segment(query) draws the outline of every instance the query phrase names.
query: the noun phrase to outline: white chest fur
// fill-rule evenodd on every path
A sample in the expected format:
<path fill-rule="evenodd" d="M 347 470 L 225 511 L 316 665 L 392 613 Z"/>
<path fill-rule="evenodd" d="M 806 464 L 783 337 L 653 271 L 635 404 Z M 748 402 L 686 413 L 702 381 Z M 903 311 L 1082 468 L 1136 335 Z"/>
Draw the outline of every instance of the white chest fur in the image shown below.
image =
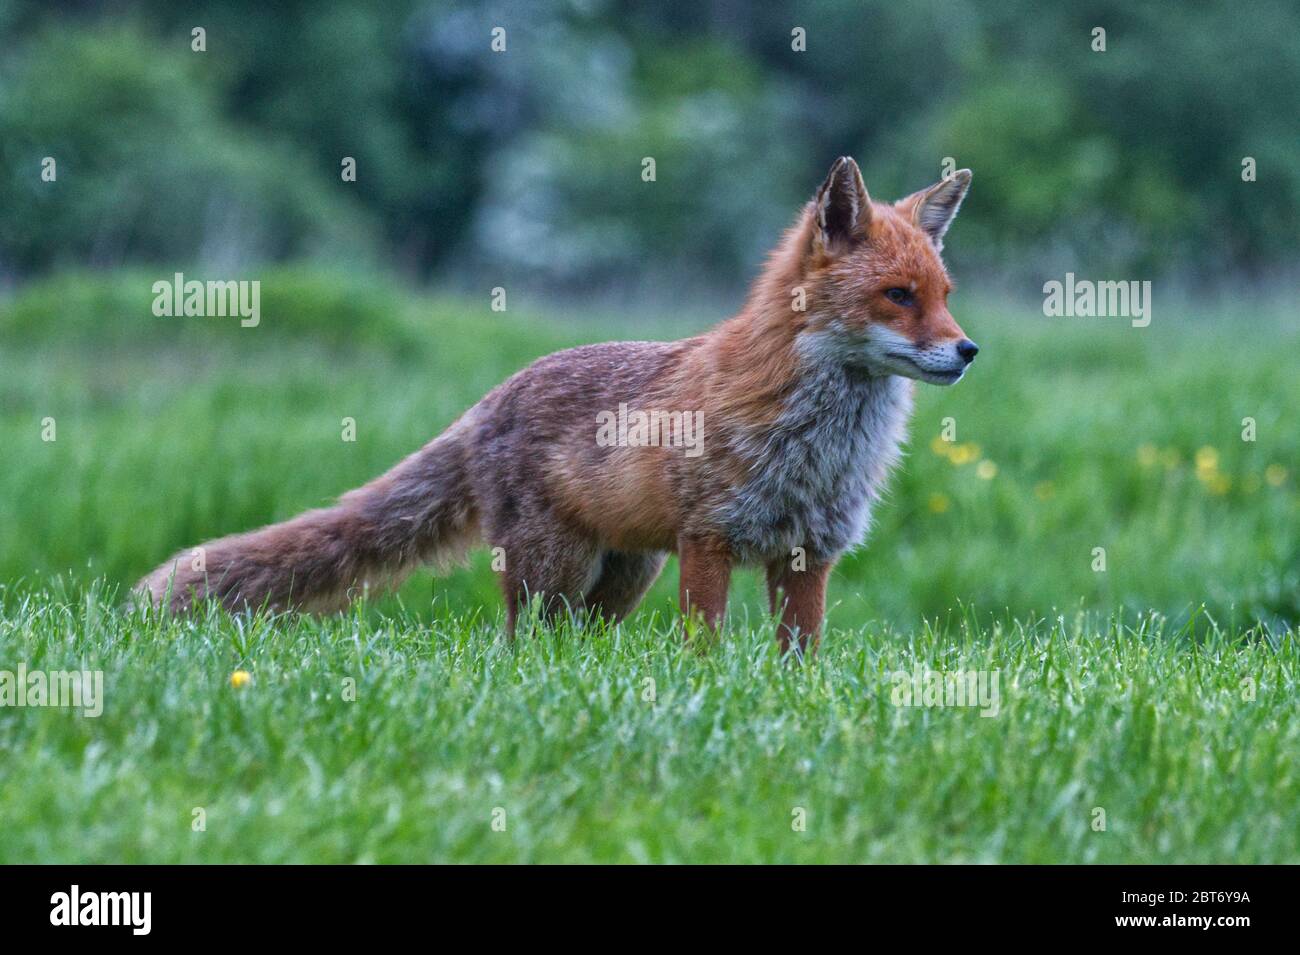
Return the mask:
<path fill-rule="evenodd" d="M 891 468 L 897 462 L 911 409 L 912 382 L 896 376 L 870 376 L 834 362 L 814 362 L 791 394 L 774 426 L 748 436 L 739 450 L 751 462 L 750 476 L 722 517 L 731 548 L 743 562 L 756 563 L 789 558 L 796 547 L 803 548 L 810 562 L 833 559 L 863 540 L 869 527 L 871 507 L 878 498 Z"/>

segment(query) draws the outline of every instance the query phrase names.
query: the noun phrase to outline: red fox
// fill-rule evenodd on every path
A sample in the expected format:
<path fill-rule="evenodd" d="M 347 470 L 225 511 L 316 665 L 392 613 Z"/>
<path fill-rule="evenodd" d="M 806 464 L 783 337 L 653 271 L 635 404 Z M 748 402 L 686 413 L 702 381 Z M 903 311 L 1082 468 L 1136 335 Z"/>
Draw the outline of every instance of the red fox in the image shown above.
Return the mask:
<path fill-rule="evenodd" d="M 139 582 L 151 602 L 179 611 L 208 596 L 228 606 L 335 610 L 365 587 L 394 584 L 418 565 L 454 559 L 476 543 L 497 548 L 511 635 L 521 607 L 538 594 L 548 617 L 572 608 L 618 621 L 634 610 L 674 550 L 680 559 L 680 609 L 716 629 L 723 621 L 732 566 L 763 566 L 782 649 L 817 647 L 829 573 L 842 553 L 863 541 L 874 504 L 898 455 L 912 404 L 913 379 L 947 386 L 960 380 L 978 351 L 946 308 L 951 283 L 940 257 L 942 242 L 972 180 L 968 169 L 890 205 L 871 201 L 856 162 L 842 156 L 775 249 L 739 313 L 705 334 L 675 342 L 618 342 L 577 347 L 542 358 L 498 386 L 430 443 L 332 507 L 309 511 L 289 521 L 205 544 L 200 562 L 184 551 Z"/>

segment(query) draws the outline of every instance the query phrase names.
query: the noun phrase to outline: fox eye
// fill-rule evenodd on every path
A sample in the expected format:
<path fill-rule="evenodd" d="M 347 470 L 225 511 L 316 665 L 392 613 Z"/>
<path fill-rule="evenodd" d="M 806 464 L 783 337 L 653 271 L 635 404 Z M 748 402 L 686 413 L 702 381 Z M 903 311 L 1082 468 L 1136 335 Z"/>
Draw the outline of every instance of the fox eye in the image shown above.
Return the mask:
<path fill-rule="evenodd" d="M 884 295 L 892 302 L 901 306 L 907 306 L 912 304 L 913 300 L 911 292 L 907 289 L 899 287 L 894 287 L 886 290 Z"/>

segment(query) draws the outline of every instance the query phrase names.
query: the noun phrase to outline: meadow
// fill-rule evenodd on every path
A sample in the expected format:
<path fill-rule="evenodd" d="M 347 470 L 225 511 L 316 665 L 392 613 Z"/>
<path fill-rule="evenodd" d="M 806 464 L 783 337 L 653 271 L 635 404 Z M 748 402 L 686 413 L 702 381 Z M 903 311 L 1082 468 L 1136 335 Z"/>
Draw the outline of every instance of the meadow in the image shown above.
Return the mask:
<path fill-rule="evenodd" d="M 204 615 L 170 620 L 124 607 L 124 588 L 181 546 L 288 517 L 368 480 L 428 439 L 501 379 L 541 354 L 584 341 L 691 334 L 721 315 L 616 321 L 594 309 L 574 316 L 514 297 L 503 314 L 482 300 L 410 294 L 376 280 L 287 269 L 262 276 L 261 325 L 241 329 L 238 319 L 153 317 L 150 274 L 66 275 L 27 287 L 0 308 L 0 669 L 102 669 L 103 715 L 0 705 L 0 861 L 864 861 L 1157 862 L 1300 861 L 1300 721 L 1296 715 L 1300 596 L 1298 327 L 1267 301 L 1158 305 L 1148 329 L 1117 319 L 1065 319 L 958 292 L 952 310 L 983 349 L 969 377 L 951 390 L 921 385 L 909 448 L 866 546 L 836 568 L 823 652 L 811 661 L 778 660 L 755 573 L 737 575 L 729 630 L 717 641 L 684 647 L 674 631 L 674 564 L 633 618 L 615 629 L 534 628 L 512 644 L 501 635 L 502 607 L 486 554 L 440 578 L 420 572 L 398 592 L 329 618 Z M 894 674 L 918 669 L 999 674 L 999 711 L 894 705 Z"/>

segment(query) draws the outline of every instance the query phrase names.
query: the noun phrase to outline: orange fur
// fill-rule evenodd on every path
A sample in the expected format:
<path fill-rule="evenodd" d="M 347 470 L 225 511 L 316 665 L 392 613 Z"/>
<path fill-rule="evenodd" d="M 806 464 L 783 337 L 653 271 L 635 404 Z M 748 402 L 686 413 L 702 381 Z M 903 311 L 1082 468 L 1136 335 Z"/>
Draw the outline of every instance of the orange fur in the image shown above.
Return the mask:
<path fill-rule="evenodd" d="M 718 627 L 724 618 L 732 564 L 765 565 L 783 648 L 816 646 L 831 569 L 842 552 L 862 540 L 872 504 L 897 454 L 910 405 L 911 378 L 949 384 L 959 379 L 976 351 L 947 310 L 951 283 L 938 253 L 970 180 L 966 171 L 891 205 L 871 201 L 853 160 L 841 158 L 772 253 L 740 312 L 705 334 L 673 343 L 615 343 L 578 348 L 543 358 L 495 389 L 444 434 L 383 476 L 326 508 L 275 526 L 205 544 L 206 566 L 194 567 L 184 551 L 140 582 L 149 599 L 179 610 L 208 595 L 230 606 L 332 607 L 369 584 L 397 580 L 414 566 L 479 541 L 504 550 L 503 586 L 511 631 L 522 602 L 540 594 L 547 614 L 582 608 L 619 620 L 634 608 L 672 550 L 680 554 L 682 610 Z M 618 407 L 697 415 L 703 429 L 698 456 L 675 446 L 602 443 L 595 423 Z"/>

